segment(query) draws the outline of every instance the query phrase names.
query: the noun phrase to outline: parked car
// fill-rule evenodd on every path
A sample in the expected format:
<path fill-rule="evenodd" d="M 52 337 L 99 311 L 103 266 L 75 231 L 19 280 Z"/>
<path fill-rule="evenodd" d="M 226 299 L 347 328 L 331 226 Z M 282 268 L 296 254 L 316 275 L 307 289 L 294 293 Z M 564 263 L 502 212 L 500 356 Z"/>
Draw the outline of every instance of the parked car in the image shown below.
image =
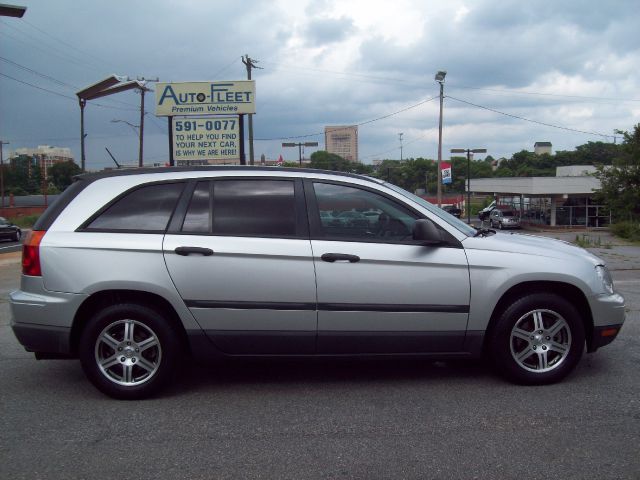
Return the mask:
<path fill-rule="evenodd" d="M 345 211 L 340 213 L 337 218 L 346 226 L 358 228 L 365 228 L 369 226 L 369 221 L 367 217 L 362 213 L 355 211 Z"/>
<path fill-rule="evenodd" d="M 486 207 L 480 210 L 478 214 L 479 220 L 484 221 L 488 219 L 490 214 L 496 207 L 497 202 L 495 200 Z"/>
<path fill-rule="evenodd" d="M 508 209 L 495 208 L 495 209 L 491 211 L 489 219 L 491 227 L 502 229 L 511 228 L 520 228 L 520 218 L 519 213 L 514 210 Z"/>
<path fill-rule="evenodd" d="M 454 205 L 446 205 L 442 207 L 443 210 L 457 218 L 460 218 L 462 214 L 462 210 Z"/>
<path fill-rule="evenodd" d="M 161 390 L 177 370 L 189 368 L 191 358 L 262 356 L 424 355 L 433 358 L 490 358 L 499 373 L 517 383 L 542 384 L 559 381 L 573 370 L 586 347 L 589 353 L 613 341 L 625 320 L 625 300 L 616 292 L 604 262 L 589 252 L 560 241 L 473 228 L 413 194 L 384 181 L 357 175 L 301 169 L 246 167 L 192 167 L 114 171 L 80 176 L 39 219 L 24 242 L 21 289 L 10 294 L 12 328 L 19 341 L 39 359 L 78 357 L 88 379 L 101 391 L 116 398 L 143 398 Z M 321 212 L 378 211 L 377 228 L 354 229 L 321 221 Z"/>
<path fill-rule="evenodd" d="M 21 229 L 16 225 L 15 225 L 5 218 L 0 216 L 0 240 L 20 241 L 22 234 Z"/>

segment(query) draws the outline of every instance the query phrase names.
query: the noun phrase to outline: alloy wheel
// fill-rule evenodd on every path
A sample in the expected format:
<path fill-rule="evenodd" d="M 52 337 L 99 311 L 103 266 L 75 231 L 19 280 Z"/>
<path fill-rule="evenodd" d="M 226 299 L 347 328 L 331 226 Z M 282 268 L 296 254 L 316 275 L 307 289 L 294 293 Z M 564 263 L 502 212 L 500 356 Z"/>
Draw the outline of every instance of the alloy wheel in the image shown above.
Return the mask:
<path fill-rule="evenodd" d="M 123 319 L 112 323 L 102 330 L 95 343 L 95 360 L 100 371 L 111 382 L 124 386 L 134 386 L 147 382 L 158 372 L 162 357 L 162 350 L 157 335 L 146 325 L 135 320 Z"/>
<path fill-rule="evenodd" d="M 537 373 L 547 372 L 558 368 L 565 360 L 571 348 L 572 339 L 570 327 L 564 318 L 554 311 L 542 309 L 536 309 L 525 314 L 515 323 L 510 336 L 510 346 L 511 354 L 518 365 L 525 370 Z"/>

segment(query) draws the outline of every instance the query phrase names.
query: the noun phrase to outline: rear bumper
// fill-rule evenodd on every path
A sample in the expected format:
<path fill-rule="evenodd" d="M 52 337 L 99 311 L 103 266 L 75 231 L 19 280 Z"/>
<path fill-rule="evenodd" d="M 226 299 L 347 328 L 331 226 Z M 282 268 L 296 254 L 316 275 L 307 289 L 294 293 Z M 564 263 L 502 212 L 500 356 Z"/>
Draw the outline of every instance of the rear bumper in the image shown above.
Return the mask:
<path fill-rule="evenodd" d="M 86 295 L 47 291 L 43 287 L 41 277 L 23 277 L 22 282 L 23 289 L 10 293 L 11 319 L 11 326 L 18 341 L 29 351 L 44 354 L 54 354 L 58 356 L 65 356 L 72 353 L 70 342 L 71 329 L 75 315 L 82 302 L 86 299 Z"/>
<path fill-rule="evenodd" d="M 36 353 L 36 357 L 41 358 L 60 358 L 71 357 L 70 338 L 70 328 L 31 324 L 22 324 L 12 323 L 12 328 L 15 335 L 18 340 L 24 347 L 27 351 Z"/>

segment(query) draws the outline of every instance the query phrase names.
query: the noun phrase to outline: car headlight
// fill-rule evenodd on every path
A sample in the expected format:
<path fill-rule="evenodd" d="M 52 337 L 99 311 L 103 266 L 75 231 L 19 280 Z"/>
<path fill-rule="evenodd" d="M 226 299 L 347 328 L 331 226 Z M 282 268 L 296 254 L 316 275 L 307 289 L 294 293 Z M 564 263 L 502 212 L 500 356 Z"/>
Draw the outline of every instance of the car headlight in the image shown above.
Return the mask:
<path fill-rule="evenodd" d="M 604 265 L 599 265 L 595 267 L 597 276 L 602 282 L 605 291 L 610 294 L 614 293 L 613 281 L 609 271 Z"/>

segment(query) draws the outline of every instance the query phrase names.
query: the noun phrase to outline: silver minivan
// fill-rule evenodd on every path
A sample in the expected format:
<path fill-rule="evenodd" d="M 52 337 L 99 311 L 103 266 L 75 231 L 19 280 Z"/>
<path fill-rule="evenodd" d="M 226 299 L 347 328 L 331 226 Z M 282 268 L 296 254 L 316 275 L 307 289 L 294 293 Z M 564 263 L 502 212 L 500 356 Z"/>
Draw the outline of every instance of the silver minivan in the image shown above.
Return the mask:
<path fill-rule="evenodd" d="M 521 228 L 520 217 L 520 213 L 514 210 L 497 207 L 491 211 L 489 216 L 490 226 L 498 229 L 517 228 Z"/>
<path fill-rule="evenodd" d="M 397 186 L 364 176 L 303 169 L 243 167 L 203 167 L 126 170 L 80 176 L 40 218 L 24 243 L 21 288 L 11 294 L 12 326 L 19 341 L 38 358 L 79 358 L 87 377 L 100 391 L 117 398 L 143 398 L 156 392 L 189 363 L 185 357 L 395 355 L 418 355 L 441 359 L 489 357 L 500 374 L 517 383 L 544 384 L 560 380 L 575 367 L 585 348 L 590 353 L 614 340 L 624 321 L 624 299 L 616 292 L 604 262 L 581 248 L 555 240 L 476 229 Z M 364 216 L 368 221 L 339 221 Z"/>

